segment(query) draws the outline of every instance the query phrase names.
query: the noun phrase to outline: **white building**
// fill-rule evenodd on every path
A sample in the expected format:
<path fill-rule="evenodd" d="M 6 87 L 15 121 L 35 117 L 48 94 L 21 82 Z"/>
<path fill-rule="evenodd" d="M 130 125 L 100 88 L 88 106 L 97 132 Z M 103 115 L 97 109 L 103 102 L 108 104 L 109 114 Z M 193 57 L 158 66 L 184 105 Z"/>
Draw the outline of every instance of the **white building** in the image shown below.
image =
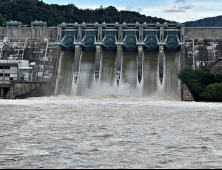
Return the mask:
<path fill-rule="evenodd" d="M 10 84 L 14 81 L 32 81 L 33 75 L 32 67 L 29 67 L 29 61 L 27 60 L 0 60 L 0 84 Z"/>

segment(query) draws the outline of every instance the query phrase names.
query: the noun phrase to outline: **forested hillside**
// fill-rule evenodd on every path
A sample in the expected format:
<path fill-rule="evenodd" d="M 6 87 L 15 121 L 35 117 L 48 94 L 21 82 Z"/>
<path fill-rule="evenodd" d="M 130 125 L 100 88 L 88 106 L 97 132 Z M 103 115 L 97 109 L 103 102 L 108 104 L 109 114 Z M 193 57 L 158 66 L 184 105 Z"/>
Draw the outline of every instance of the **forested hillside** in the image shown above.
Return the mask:
<path fill-rule="evenodd" d="M 34 3 L 30 0 L 0 0 L 0 26 L 5 25 L 5 22 L 11 20 L 15 21 L 19 21 L 26 25 L 30 26 L 31 22 L 37 20 L 46 21 L 48 26 L 56 26 L 64 22 L 76 22 L 80 23 L 85 22 L 92 22 L 92 23 L 96 22 L 100 23 L 105 22 L 121 22 L 119 23 L 126 22 L 137 22 L 141 23 L 146 22 L 158 22 L 162 24 L 167 20 L 160 18 L 142 15 L 137 12 L 127 11 L 118 11 L 115 7 L 111 6 L 107 7 L 103 7 L 101 6 L 94 10 L 90 9 L 80 9 L 73 4 L 64 5 L 50 4 L 44 3 L 43 1 L 37 0 Z"/>
<path fill-rule="evenodd" d="M 222 27 L 222 16 L 218 16 L 214 17 L 206 18 L 194 21 L 190 21 L 183 23 L 187 26 L 194 27 L 204 27 L 202 26 L 207 27 Z"/>

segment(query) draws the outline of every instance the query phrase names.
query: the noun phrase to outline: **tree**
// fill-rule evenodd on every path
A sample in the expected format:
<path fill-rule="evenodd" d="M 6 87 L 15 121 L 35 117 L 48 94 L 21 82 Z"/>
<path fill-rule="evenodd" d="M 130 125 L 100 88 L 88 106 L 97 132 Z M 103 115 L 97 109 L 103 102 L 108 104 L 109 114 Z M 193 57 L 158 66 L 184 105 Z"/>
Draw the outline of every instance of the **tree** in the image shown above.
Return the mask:
<path fill-rule="evenodd" d="M 3 18 L 1 14 L 0 15 L 0 26 L 2 26 L 6 25 L 6 20 Z"/>
<path fill-rule="evenodd" d="M 178 78 L 186 84 L 193 96 L 196 102 L 197 101 L 222 101 L 222 75 L 216 74 L 218 75 L 212 75 L 208 69 L 198 70 L 194 70 L 190 68 L 186 68 L 179 71 Z"/>

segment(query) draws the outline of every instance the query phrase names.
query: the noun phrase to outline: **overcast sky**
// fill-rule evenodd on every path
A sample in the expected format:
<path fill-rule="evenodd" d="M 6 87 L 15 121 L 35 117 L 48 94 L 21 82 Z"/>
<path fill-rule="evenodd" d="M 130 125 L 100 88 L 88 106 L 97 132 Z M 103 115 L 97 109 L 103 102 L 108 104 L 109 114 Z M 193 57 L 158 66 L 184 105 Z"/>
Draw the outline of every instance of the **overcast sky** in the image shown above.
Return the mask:
<path fill-rule="evenodd" d="M 181 22 L 192 21 L 208 17 L 212 17 L 222 15 L 222 0 L 139 0 L 141 1 L 135 0 L 44 0 L 42 1 L 49 4 L 53 4 L 66 5 L 72 3 L 77 7 L 82 9 L 89 8 L 93 9 L 98 8 L 102 5 L 104 7 L 113 6 L 120 10 L 125 10 L 136 11 L 147 16 L 156 17 L 174 21 Z"/>

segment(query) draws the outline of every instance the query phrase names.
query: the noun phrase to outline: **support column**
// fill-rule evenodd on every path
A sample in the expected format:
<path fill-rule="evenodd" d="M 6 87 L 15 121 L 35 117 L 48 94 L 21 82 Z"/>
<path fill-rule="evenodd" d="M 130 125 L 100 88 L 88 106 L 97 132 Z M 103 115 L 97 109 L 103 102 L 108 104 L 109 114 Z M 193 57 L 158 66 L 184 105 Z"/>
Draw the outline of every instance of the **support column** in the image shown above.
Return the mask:
<path fill-rule="evenodd" d="M 77 35 L 77 40 L 75 41 L 80 42 L 82 41 L 82 27 L 78 26 L 80 27 L 77 27 L 78 32 Z"/>
<path fill-rule="evenodd" d="M 142 77 L 142 61 L 143 51 L 143 47 L 144 46 L 140 45 L 138 47 L 138 56 L 137 61 L 138 75 L 138 80 L 140 84 Z"/>
<path fill-rule="evenodd" d="M 164 42 L 164 27 L 161 26 L 160 29 L 160 35 L 159 40 L 160 42 Z"/>
<path fill-rule="evenodd" d="M 4 97 L 4 88 L 1 88 L 1 96 L 0 97 Z"/>
<path fill-rule="evenodd" d="M 162 85 L 163 77 L 163 67 L 164 51 L 164 47 L 163 45 L 159 45 L 159 49 L 158 60 L 159 74 L 159 78 Z M 164 40 L 164 28 L 162 25 L 160 28 L 159 42 L 163 44 Z"/>
<path fill-rule="evenodd" d="M 143 27 L 139 27 L 139 42 L 143 42 Z"/>
<path fill-rule="evenodd" d="M 101 57 L 102 51 L 102 45 L 98 45 L 97 43 L 96 48 L 95 61 L 94 70 L 94 74 L 95 82 L 97 82 L 99 78 L 100 68 Z M 97 31 L 98 29 L 97 40 L 95 40 L 99 43 L 101 43 L 103 38 L 102 31 L 102 27 L 98 27 Z"/>
<path fill-rule="evenodd" d="M 58 39 L 57 37 L 58 41 L 61 41 L 62 37 L 62 28 L 61 27 L 57 27 L 57 29 Z"/>
<path fill-rule="evenodd" d="M 82 51 L 82 46 L 80 45 L 75 45 L 75 49 L 74 64 L 74 80 L 75 84 L 76 84 L 78 77 L 79 66 L 81 53 Z"/>
<path fill-rule="evenodd" d="M 82 45 L 75 45 L 75 49 L 74 64 L 74 81 L 76 85 L 77 79 L 78 81 L 78 76 L 79 68 L 80 60 L 82 49 Z M 77 27 L 78 32 L 77 35 L 76 42 L 81 42 L 82 40 L 82 27 L 78 26 L 80 27 Z"/>
<path fill-rule="evenodd" d="M 95 62 L 94 68 L 95 80 L 97 82 L 99 78 L 100 69 L 100 65 L 102 50 L 102 46 L 100 45 L 96 45 L 96 49 Z"/>
<path fill-rule="evenodd" d="M 123 54 L 122 45 L 117 45 L 117 50 L 116 61 L 115 65 L 116 73 L 116 77 L 117 85 L 119 85 L 119 83 L 121 76 L 122 64 L 122 60 Z"/>
<path fill-rule="evenodd" d="M 181 45 L 180 50 L 180 69 L 183 69 L 187 67 L 186 64 L 186 55 L 185 57 L 186 54 L 185 49 L 185 45 Z"/>
<path fill-rule="evenodd" d="M 185 28 L 183 25 L 181 28 L 180 26 L 180 41 L 183 42 L 184 42 Z"/>
<path fill-rule="evenodd" d="M 164 50 L 164 46 L 162 45 L 159 46 L 158 60 L 159 74 L 159 78 L 162 85 L 163 77 L 163 64 Z"/>
<path fill-rule="evenodd" d="M 98 27 L 98 31 L 97 42 L 101 42 L 103 38 L 102 33 L 102 27 Z"/>
<path fill-rule="evenodd" d="M 119 26 L 118 29 L 118 42 L 122 42 L 123 40 L 123 27 Z"/>

